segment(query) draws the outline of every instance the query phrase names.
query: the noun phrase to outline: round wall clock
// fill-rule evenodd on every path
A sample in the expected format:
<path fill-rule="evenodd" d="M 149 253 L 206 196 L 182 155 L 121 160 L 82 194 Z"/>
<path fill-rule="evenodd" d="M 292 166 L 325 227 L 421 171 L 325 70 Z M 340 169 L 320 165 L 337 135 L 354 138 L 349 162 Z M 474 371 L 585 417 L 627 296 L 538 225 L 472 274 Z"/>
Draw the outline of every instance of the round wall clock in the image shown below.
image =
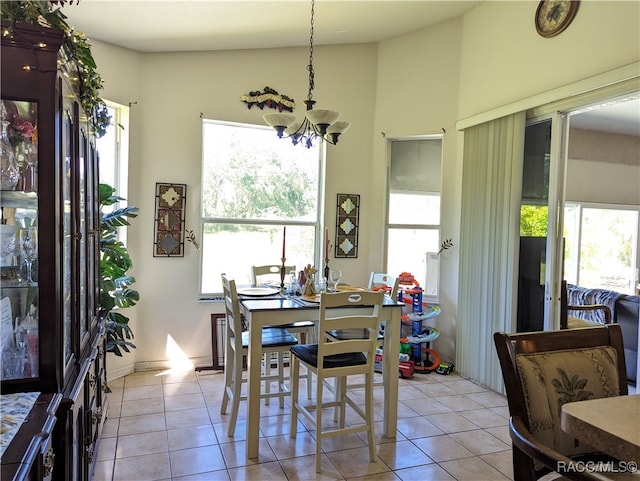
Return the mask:
<path fill-rule="evenodd" d="M 537 8 L 535 18 L 535 24 L 537 32 L 543 37 L 547 38 L 556 36 L 567 28 L 573 20 L 577 12 L 580 2 L 577 0 L 541 0 Z"/>

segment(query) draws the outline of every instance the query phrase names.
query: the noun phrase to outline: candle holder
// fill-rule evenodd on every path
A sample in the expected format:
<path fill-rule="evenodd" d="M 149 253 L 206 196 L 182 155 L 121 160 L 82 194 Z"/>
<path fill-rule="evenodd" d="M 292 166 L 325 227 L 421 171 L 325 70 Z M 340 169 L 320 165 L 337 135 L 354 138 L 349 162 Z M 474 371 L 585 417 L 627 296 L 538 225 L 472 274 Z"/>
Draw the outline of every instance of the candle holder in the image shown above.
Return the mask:
<path fill-rule="evenodd" d="M 330 270 L 329 263 L 329 259 L 325 259 L 324 275 L 325 281 L 326 282 L 328 282 Z"/>
<path fill-rule="evenodd" d="M 286 258 L 282 257 L 281 260 L 282 263 L 280 267 L 280 288 L 281 294 L 285 292 L 284 286 L 285 272 L 285 264 Z"/>

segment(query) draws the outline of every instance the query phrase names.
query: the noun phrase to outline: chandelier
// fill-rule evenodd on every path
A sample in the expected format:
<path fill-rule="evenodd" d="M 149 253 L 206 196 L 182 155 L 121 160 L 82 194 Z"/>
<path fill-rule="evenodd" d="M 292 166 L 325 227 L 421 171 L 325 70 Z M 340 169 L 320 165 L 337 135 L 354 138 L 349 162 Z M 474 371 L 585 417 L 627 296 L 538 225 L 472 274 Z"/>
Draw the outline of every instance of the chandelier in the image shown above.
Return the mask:
<path fill-rule="evenodd" d="M 290 138 L 294 145 L 300 144 L 310 148 L 316 138 L 326 141 L 333 145 L 337 144 L 340 136 L 350 128 L 350 122 L 338 121 L 340 113 L 332 110 L 318 109 L 313 108 L 316 102 L 312 99 L 314 87 L 313 48 L 314 22 L 314 6 L 315 0 L 311 0 L 311 7 L 309 63 L 307 67 L 309 75 L 309 88 L 307 98 L 304 102 L 306 106 L 306 110 L 304 118 L 301 122 L 296 119 L 295 115 L 284 113 L 272 113 L 263 115 L 264 121 L 275 129 L 279 138 Z"/>

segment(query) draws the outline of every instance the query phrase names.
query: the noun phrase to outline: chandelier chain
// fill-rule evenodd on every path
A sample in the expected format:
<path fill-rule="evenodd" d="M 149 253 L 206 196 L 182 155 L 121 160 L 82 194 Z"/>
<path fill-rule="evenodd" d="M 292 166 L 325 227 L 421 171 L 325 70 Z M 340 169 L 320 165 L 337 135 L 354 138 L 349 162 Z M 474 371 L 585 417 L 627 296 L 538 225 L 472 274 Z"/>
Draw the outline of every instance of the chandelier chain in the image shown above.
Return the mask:
<path fill-rule="evenodd" d="M 310 40 L 309 59 L 309 63 L 307 67 L 309 74 L 309 89 L 307 99 L 308 101 L 312 101 L 313 92 L 315 85 L 314 77 L 313 58 L 313 48 L 314 26 L 314 0 L 311 0 L 311 10 L 310 33 Z"/>
<path fill-rule="evenodd" d="M 325 141 L 335 146 L 340 136 L 350 128 L 350 122 L 344 121 L 338 121 L 340 113 L 336 111 L 324 109 L 314 110 L 313 91 L 315 87 L 315 74 L 313 65 L 315 14 L 315 0 L 311 0 L 309 40 L 309 61 L 307 67 L 309 84 L 308 95 L 305 101 L 306 111 L 302 120 L 297 121 L 295 116 L 290 114 L 281 114 L 272 113 L 263 115 L 264 121 L 275 129 L 279 138 L 290 138 L 294 145 L 303 145 L 308 148 L 312 148 L 314 140 L 318 139 L 321 143 Z"/>

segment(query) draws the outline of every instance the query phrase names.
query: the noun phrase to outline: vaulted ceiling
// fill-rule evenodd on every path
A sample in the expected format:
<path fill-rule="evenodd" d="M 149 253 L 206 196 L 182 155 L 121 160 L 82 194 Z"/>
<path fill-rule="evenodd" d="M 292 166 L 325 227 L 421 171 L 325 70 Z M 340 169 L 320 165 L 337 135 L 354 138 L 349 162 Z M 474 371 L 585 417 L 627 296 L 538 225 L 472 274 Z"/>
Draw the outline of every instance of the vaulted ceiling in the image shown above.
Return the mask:
<path fill-rule="evenodd" d="M 141 52 L 167 52 L 225 50 L 309 46 L 311 0 L 305 0 L 81 0 L 61 7 L 70 25 L 87 34 L 89 38 Z M 378 42 L 446 21 L 464 14 L 479 5 L 482 1 L 390 0 L 315 0 L 314 45 Z M 636 100 L 608 105 L 571 117 L 572 127 L 640 136 L 640 101 Z"/>

